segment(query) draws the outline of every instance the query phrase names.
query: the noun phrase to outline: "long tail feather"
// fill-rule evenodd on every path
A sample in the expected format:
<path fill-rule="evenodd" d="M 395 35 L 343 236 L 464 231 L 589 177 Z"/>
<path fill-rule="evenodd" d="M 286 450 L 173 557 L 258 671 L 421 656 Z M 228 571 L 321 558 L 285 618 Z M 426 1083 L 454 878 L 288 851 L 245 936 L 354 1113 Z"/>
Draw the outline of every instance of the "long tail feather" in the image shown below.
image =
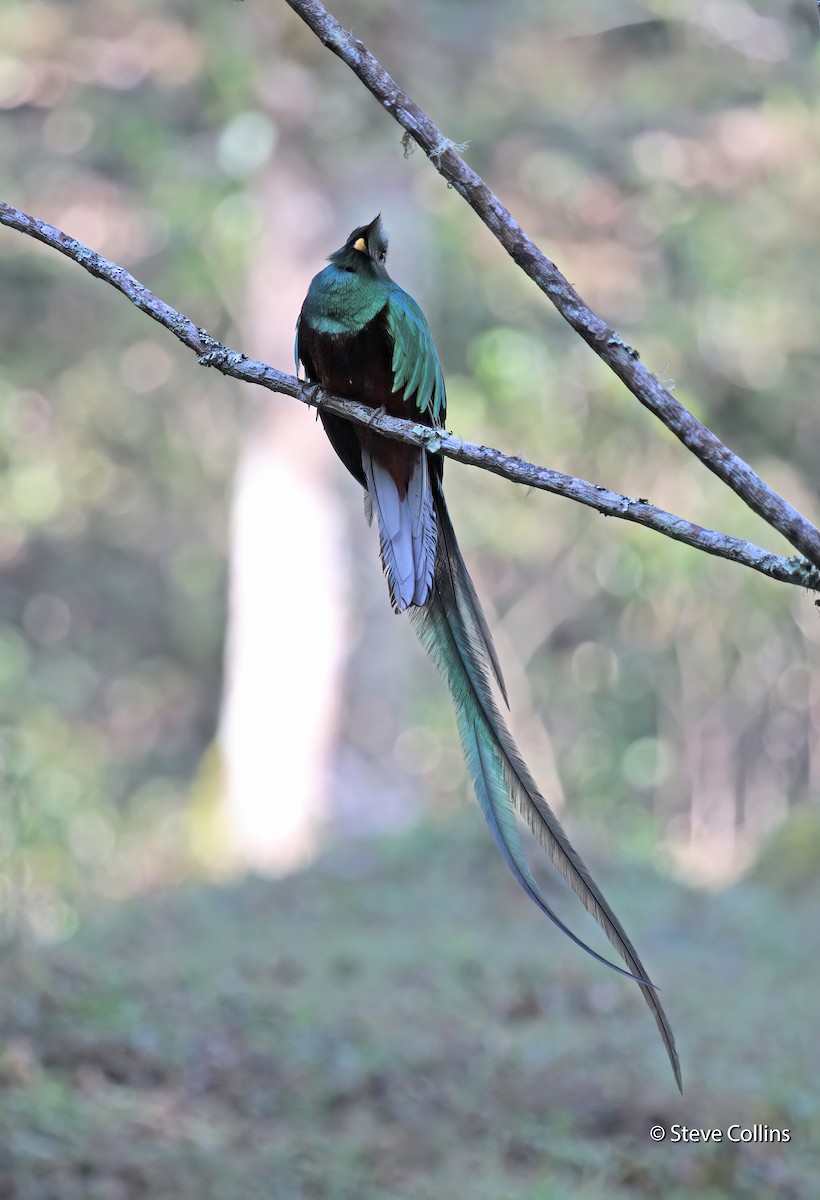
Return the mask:
<path fill-rule="evenodd" d="M 394 610 L 401 613 L 409 604 L 423 604 L 429 593 L 434 571 L 437 531 L 427 454 L 419 454 L 405 493 L 401 495 L 390 471 L 367 449 L 362 447 L 362 464 L 370 506 L 370 517 L 375 510 L 378 518 L 382 564 L 388 580 Z"/>
<path fill-rule="evenodd" d="M 626 933 L 536 785 L 507 728 L 493 696 L 487 663 L 492 663 L 488 641 L 475 613 L 481 611 L 447 517 L 441 524 L 433 586 L 425 606 L 410 608 L 410 620 L 431 658 L 446 681 L 454 701 L 460 737 L 480 805 L 499 850 L 523 889 L 550 920 L 592 956 L 639 983 L 659 1028 L 678 1087 L 682 1090 L 680 1065 L 671 1028 L 654 987 Z M 601 956 L 570 931 L 550 908 L 532 875 L 521 849 L 515 822 L 515 808 L 522 814 L 551 858 L 626 963 L 627 971 Z M 436 496 L 437 516 L 446 511 L 439 503 L 439 492 Z"/>
<path fill-rule="evenodd" d="M 509 703 L 506 687 L 491 632 L 480 602 L 460 551 L 444 496 L 440 478 L 435 477 L 433 483 L 433 497 L 439 533 L 448 560 L 449 572 L 465 630 L 471 632 L 471 642 L 481 647 L 507 707 Z"/>

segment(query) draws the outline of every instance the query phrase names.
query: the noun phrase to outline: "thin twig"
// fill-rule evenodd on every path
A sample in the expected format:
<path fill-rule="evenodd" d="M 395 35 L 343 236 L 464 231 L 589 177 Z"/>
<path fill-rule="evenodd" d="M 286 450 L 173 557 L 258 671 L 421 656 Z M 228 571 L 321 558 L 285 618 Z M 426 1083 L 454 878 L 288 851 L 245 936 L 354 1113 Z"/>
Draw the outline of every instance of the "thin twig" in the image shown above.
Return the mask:
<path fill-rule="evenodd" d="M 599 485 L 506 455 L 497 450 L 465 442 L 454 434 L 373 412 L 367 405 L 328 395 L 316 387 L 233 350 L 219 342 L 185 316 L 159 299 L 129 272 L 53 226 L 0 201 L 0 223 L 43 242 L 79 264 L 92 275 L 112 285 L 141 310 L 171 332 L 197 355 L 199 362 L 232 377 L 294 397 L 304 403 L 342 416 L 355 423 L 377 429 L 384 435 L 504 477 L 510 481 L 568 498 L 607 515 L 638 524 L 712 555 L 733 561 L 780 581 L 820 591 L 820 570 L 801 557 L 780 557 L 752 543 L 698 526 L 647 502 L 610 491 Z"/>
<path fill-rule="evenodd" d="M 567 322 L 626 385 L 636 398 L 672 431 L 695 456 L 743 499 L 746 504 L 815 564 L 820 566 L 820 531 L 688 411 L 641 362 L 638 353 L 588 307 L 556 266 L 540 251 L 482 179 L 464 161 L 454 146 L 410 97 L 405 94 L 360 40 L 347 30 L 316 0 L 285 0 L 328 49 L 344 61 L 385 108 L 425 152 L 439 173 L 458 191 L 521 268 L 549 298 Z"/>

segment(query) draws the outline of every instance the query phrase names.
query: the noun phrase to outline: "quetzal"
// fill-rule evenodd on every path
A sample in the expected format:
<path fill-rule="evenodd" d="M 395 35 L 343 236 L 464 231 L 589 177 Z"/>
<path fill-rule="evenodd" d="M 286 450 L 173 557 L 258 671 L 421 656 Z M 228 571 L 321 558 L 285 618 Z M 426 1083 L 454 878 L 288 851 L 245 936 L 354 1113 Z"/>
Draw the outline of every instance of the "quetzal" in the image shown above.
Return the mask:
<path fill-rule="evenodd" d="M 638 981 L 657 1022 L 680 1088 L 680 1069 L 672 1031 L 656 993 L 629 938 L 536 785 L 507 728 L 493 694 L 492 675 L 506 703 L 507 696 L 491 633 L 459 548 L 443 494 L 441 458 L 320 410 L 321 418 L 333 448 L 365 491 L 366 511 L 377 515 L 382 562 L 395 612 L 408 610 L 414 629 L 451 691 L 462 746 L 478 800 L 501 855 L 526 893 L 561 930 L 594 957 Z M 353 399 L 390 415 L 441 428 L 446 412 L 445 382 L 427 319 L 415 300 L 391 279 L 386 269 L 387 241 L 379 215 L 369 224 L 355 229 L 311 283 L 297 323 L 295 355 L 306 376 L 330 394 Z M 520 846 L 514 810 L 521 812 L 553 861 L 627 964 L 626 971 L 602 958 L 572 933 L 550 908 L 532 874 Z"/>

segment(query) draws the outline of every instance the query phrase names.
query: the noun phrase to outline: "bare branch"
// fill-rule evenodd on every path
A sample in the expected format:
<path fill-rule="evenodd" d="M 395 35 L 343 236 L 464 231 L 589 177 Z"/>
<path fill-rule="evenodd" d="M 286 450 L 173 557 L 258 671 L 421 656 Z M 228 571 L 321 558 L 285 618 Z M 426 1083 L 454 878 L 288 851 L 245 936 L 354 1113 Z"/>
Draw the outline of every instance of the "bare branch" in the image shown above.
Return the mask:
<path fill-rule="evenodd" d="M 771 578 L 820 592 L 820 570 L 802 557 L 783 558 L 749 542 L 698 526 L 643 500 L 621 495 L 594 483 L 508 456 L 497 450 L 466 442 L 451 433 L 384 415 L 375 415 L 371 407 L 329 395 L 320 389 L 233 350 L 212 338 L 205 330 L 155 296 L 129 272 L 53 226 L 0 201 L 0 223 L 43 242 L 82 266 L 86 271 L 116 288 L 143 312 L 163 326 L 196 354 L 201 365 L 214 367 L 223 374 L 294 397 L 301 402 L 337 414 L 357 424 L 373 427 L 388 437 L 421 447 L 462 463 L 487 470 L 510 481 L 570 499 L 607 515 L 638 524 L 702 551 L 754 569 Z"/>
<path fill-rule="evenodd" d="M 581 336 L 645 407 L 664 423 L 695 456 L 743 499 L 745 503 L 816 565 L 820 565 L 820 531 L 688 411 L 641 362 L 638 353 L 586 305 L 557 267 L 541 252 L 481 178 L 463 161 L 454 143 L 449 141 L 412 99 L 403 92 L 366 47 L 337 21 L 317 0 L 285 0 L 329 50 L 342 59 L 386 109 L 424 151 L 441 175 L 458 191 L 520 267 L 548 297 L 571 327 Z"/>

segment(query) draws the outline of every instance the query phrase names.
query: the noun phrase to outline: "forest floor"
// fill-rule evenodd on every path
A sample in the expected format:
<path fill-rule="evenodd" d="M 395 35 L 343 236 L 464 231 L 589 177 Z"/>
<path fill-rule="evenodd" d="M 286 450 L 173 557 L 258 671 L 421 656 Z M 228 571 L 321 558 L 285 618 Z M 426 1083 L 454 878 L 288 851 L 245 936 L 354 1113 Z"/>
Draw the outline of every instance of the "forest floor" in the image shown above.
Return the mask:
<path fill-rule="evenodd" d="M 820 1169 L 820 1040 L 816 1035 L 820 973 L 820 925 L 813 900 L 746 883 L 716 894 L 689 890 L 599 846 L 593 858 L 608 894 L 657 982 L 679 1042 L 686 1094 L 679 1097 L 653 1021 L 636 987 L 585 958 L 529 905 L 508 876 L 476 819 L 453 822 L 430 822 L 401 837 L 339 849 L 299 875 L 274 882 L 253 878 L 223 886 L 197 883 L 98 909 L 67 944 L 10 950 L 0 962 L 0 1199 L 7 1200 L 366 1200 L 546 1200 L 567 1197 L 795 1197 L 815 1196 Z M 590 924 L 559 884 L 555 899 L 578 931 L 594 937 Z M 674 1124 L 722 1131 L 722 1141 L 674 1142 Z M 750 1142 L 730 1142 L 731 1124 L 755 1131 Z M 789 1130 L 789 1142 L 765 1140 L 773 1129 Z M 657 1123 L 667 1131 L 658 1145 L 648 1135 Z"/>

